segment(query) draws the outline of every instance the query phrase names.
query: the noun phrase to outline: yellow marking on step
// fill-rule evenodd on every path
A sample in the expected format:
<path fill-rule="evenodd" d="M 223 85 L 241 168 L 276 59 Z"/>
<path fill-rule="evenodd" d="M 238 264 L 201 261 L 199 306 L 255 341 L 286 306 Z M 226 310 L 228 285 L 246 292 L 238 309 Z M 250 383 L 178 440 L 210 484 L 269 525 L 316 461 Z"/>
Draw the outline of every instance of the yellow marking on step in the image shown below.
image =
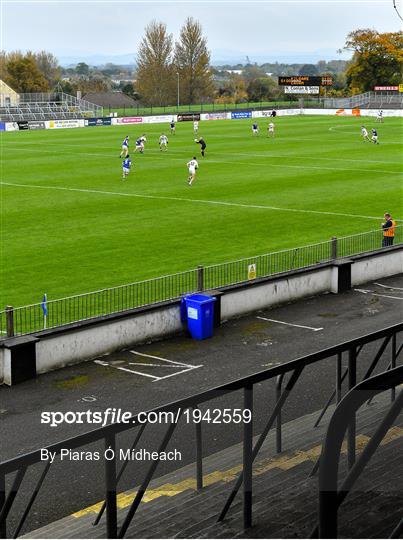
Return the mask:
<path fill-rule="evenodd" d="M 297 450 L 291 455 L 286 454 L 271 458 L 267 458 L 258 462 L 254 467 L 253 476 L 258 476 L 265 473 L 270 470 L 274 469 L 289 470 L 307 461 L 315 462 L 321 454 L 321 444 L 306 451 Z M 142 499 L 142 503 L 146 503 L 161 497 L 173 497 L 187 490 L 197 491 L 196 479 L 192 478 L 188 478 L 175 484 L 166 483 L 156 488 L 151 488 L 147 490 Z M 206 487 L 221 482 L 230 482 L 236 479 L 238 474 L 242 471 L 244 465 L 240 464 L 223 471 L 214 471 L 208 474 L 203 477 L 203 486 Z M 119 509 L 123 509 L 131 505 L 136 495 L 137 491 L 129 491 L 117 495 L 117 505 Z M 394 425 L 388 431 L 380 445 L 384 445 L 403 436 L 403 429 Z M 79 518 L 92 513 L 97 514 L 104 502 L 100 502 L 72 514 L 73 518 Z M 369 437 L 364 435 L 358 435 L 356 438 L 356 448 L 357 454 L 361 452 L 369 441 Z M 343 454 L 347 454 L 347 444 L 344 440 L 341 451 Z"/>

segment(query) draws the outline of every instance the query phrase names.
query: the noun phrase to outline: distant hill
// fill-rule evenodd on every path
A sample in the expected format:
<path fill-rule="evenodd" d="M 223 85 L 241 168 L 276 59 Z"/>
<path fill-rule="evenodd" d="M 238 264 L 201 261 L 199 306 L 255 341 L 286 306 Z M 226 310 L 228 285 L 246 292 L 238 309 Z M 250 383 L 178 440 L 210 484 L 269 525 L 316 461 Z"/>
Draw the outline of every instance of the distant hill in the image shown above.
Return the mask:
<path fill-rule="evenodd" d="M 281 51 L 271 51 L 264 55 L 260 54 L 256 55 L 247 51 L 236 51 L 225 49 L 217 49 L 212 51 L 212 57 L 211 64 L 214 66 L 224 65 L 245 64 L 247 56 L 250 58 L 251 63 L 263 64 L 268 63 L 283 63 L 294 64 L 315 63 L 321 60 L 345 60 L 352 56 L 347 53 L 341 54 L 337 54 L 335 50 L 331 49 L 320 49 L 315 51 L 288 53 Z M 102 66 L 108 63 L 124 66 L 135 67 L 135 62 L 136 52 L 119 55 L 101 55 L 61 56 L 57 59 L 62 67 L 69 67 L 74 66 L 81 61 L 91 66 Z"/>

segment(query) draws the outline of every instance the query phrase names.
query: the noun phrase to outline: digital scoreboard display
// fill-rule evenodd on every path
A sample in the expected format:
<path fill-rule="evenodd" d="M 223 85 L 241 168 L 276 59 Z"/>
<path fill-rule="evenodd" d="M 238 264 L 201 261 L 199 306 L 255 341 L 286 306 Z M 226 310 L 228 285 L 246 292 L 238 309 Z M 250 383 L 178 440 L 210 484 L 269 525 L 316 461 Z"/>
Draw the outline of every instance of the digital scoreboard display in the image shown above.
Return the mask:
<path fill-rule="evenodd" d="M 333 78 L 330 76 L 305 76 L 299 75 L 297 76 L 292 76 L 278 77 L 278 85 L 281 86 L 333 86 Z"/>

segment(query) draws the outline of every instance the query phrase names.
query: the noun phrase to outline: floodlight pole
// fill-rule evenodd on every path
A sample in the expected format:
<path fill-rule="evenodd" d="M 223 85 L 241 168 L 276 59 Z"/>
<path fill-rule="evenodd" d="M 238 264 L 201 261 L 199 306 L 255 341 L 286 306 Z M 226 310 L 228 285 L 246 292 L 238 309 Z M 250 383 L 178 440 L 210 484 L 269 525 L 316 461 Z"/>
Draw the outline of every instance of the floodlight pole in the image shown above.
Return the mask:
<path fill-rule="evenodd" d="M 180 99 L 180 92 L 179 79 L 180 75 L 178 71 L 176 74 L 177 74 L 177 108 L 179 111 Z"/>

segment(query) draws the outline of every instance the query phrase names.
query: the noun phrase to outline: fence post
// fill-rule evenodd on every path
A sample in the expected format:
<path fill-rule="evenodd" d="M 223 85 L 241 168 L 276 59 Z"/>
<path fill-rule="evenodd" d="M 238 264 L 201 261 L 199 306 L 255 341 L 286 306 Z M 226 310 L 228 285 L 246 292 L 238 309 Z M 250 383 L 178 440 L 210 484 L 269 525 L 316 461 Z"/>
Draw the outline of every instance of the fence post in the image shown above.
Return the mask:
<path fill-rule="evenodd" d="M 197 269 L 198 273 L 198 291 L 200 291 L 200 292 L 204 290 L 204 270 L 203 266 L 199 265 Z"/>
<path fill-rule="evenodd" d="M 356 457 L 356 416 L 355 411 L 348 427 L 347 444 L 348 466 L 349 471 L 354 465 Z M 351 347 L 348 352 L 348 389 L 351 390 L 355 387 L 357 383 L 356 378 L 356 373 L 357 351 L 355 347 Z"/>
<path fill-rule="evenodd" d="M 116 480 L 116 459 L 115 455 L 116 451 L 116 445 L 115 436 L 113 433 L 105 435 L 105 457 L 107 451 L 112 451 L 112 459 L 104 459 L 105 463 L 105 486 L 106 520 L 107 538 L 117 538 L 117 511 L 116 488 L 117 481 Z"/>
<path fill-rule="evenodd" d="M 6 325 L 7 337 L 13 337 L 14 335 L 14 313 L 13 306 L 8 305 L 7 307 L 6 305 Z"/>
<path fill-rule="evenodd" d="M 337 253 L 337 237 L 333 236 L 331 240 L 331 259 L 337 259 L 338 254 Z"/>
<path fill-rule="evenodd" d="M 248 423 L 244 422 L 243 431 L 243 523 L 244 529 L 250 528 L 252 525 L 252 476 L 253 454 L 253 426 L 252 422 L 253 400 L 253 385 L 248 385 L 244 387 L 244 410 L 251 410 L 251 421 Z"/>
<path fill-rule="evenodd" d="M 1 472 L 0 477 L 0 514 L 2 510 L 6 500 L 6 491 L 5 474 Z M 6 538 L 7 536 L 7 524 L 6 519 L 4 519 L 4 523 L 0 523 L 0 538 Z"/>

